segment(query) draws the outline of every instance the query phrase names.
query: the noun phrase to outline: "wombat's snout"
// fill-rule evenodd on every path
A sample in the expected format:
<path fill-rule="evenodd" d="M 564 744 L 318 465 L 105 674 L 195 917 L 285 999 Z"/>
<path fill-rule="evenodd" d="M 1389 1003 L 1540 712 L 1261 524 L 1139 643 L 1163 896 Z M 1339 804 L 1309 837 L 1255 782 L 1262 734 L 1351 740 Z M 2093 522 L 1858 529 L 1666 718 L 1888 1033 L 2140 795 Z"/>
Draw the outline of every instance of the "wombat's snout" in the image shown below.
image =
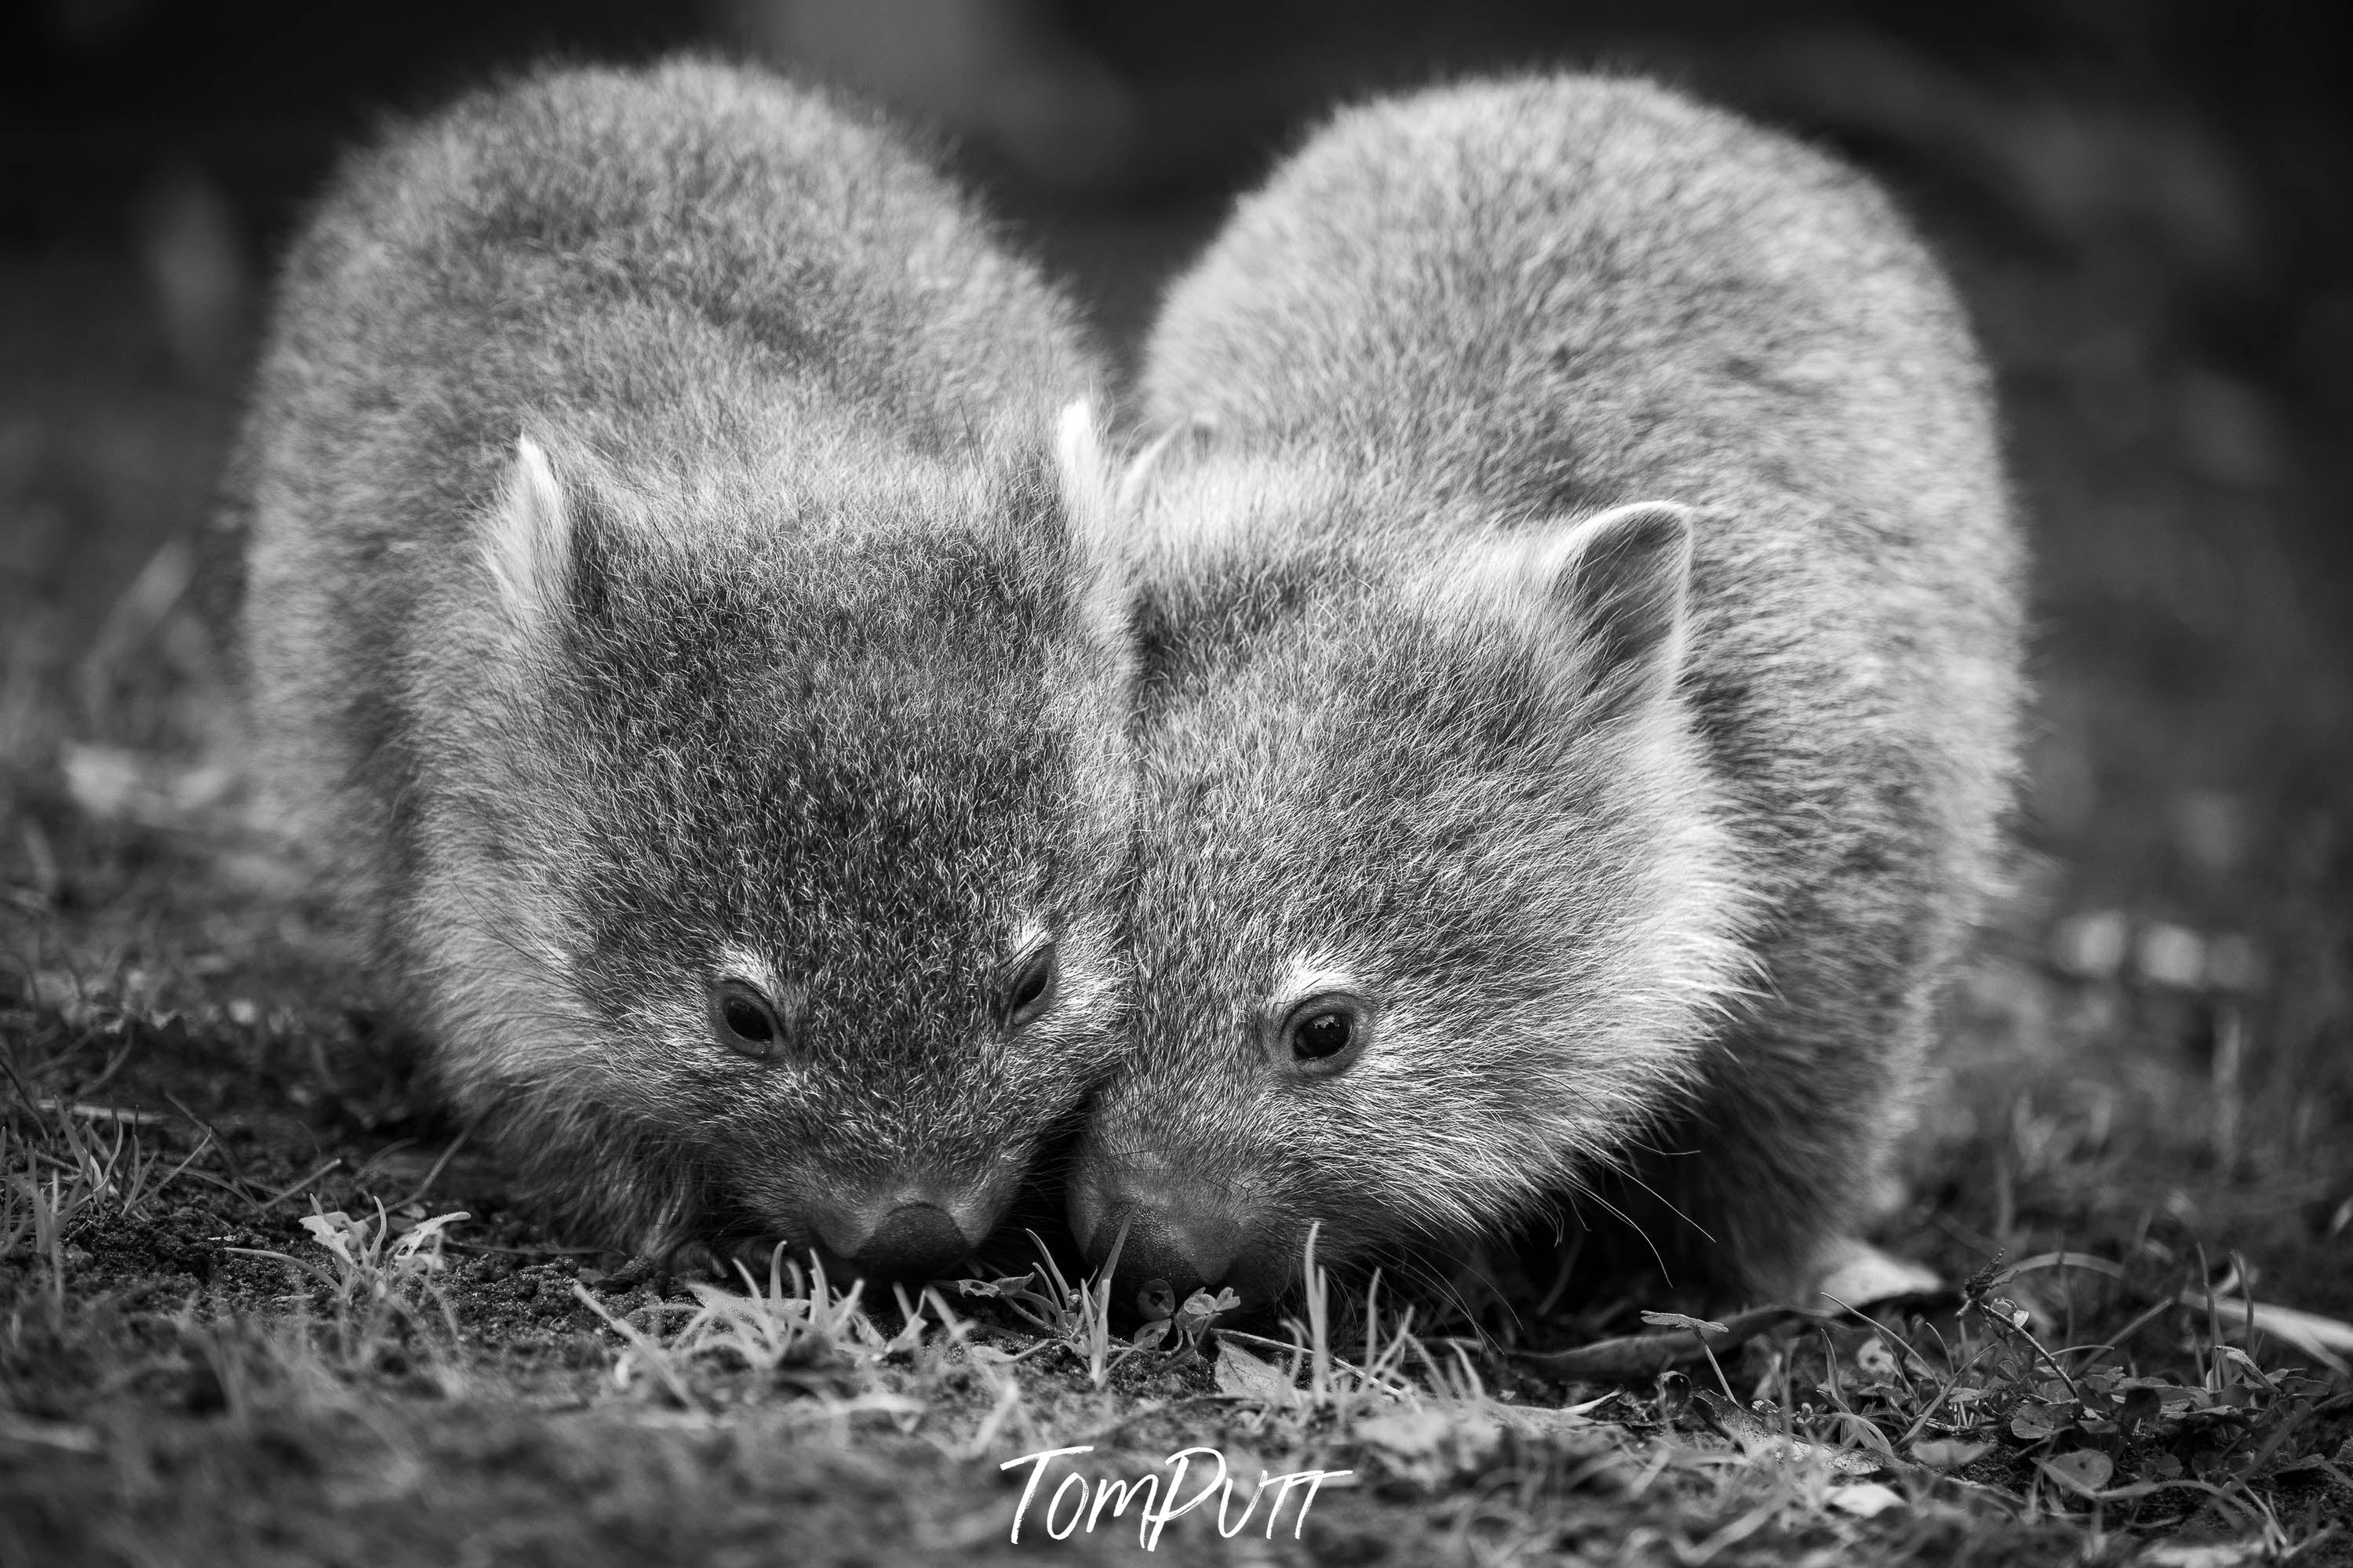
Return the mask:
<path fill-rule="evenodd" d="M 969 1254 L 977 1241 L 946 1207 L 923 1197 L 866 1205 L 862 1213 L 839 1211 L 819 1215 L 816 1225 L 829 1266 L 850 1275 L 918 1284 L 945 1274 Z"/>
<path fill-rule="evenodd" d="M 1158 1173 L 1131 1173 L 1129 1180 L 1113 1181 L 1093 1171 L 1074 1181 L 1071 1195 L 1073 1227 L 1091 1263 L 1100 1267 L 1118 1246 L 1113 1300 L 1116 1308 L 1146 1319 L 1166 1315 L 1196 1290 L 1233 1285 L 1249 1309 L 1265 1306 L 1280 1284 L 1251 1266 L 1257 1251 L 1250 1224 L 1197 1193 L 1155 1178 Z"/>

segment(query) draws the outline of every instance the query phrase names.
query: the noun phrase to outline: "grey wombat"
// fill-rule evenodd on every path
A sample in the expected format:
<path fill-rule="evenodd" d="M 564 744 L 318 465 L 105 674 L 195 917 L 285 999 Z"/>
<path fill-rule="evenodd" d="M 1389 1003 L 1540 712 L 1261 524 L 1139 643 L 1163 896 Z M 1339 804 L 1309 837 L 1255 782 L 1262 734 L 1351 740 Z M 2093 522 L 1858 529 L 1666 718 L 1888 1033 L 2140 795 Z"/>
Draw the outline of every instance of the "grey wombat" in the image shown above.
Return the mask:
<path fill-rule="evenodd" d="M 651 1251 L 776 1238 L 873 1272 L 924 1277 L 955 1262 L 999 1216 L 1039 1136 L 1082 1092 L 1091 1010 L 1108 996 L 1092 827 L 1071 815 L 1080 684 L 1064 673 L 1069 542 L 1050 463 L 1055 411 L 1097 381 L 1067 304 L 993 240 L 970 205 L 873 121 L 760 73 L 685 61 L 643 71 L 557 70 L 523 78 L 391 135 L 345 167 L 288 260 L 237 468 L 236 512 L 249 532 L 246 626 L 263 764 L 291 826 L 319 851 L 345 907 L 368 925 L 389 999 L 420 1028 L 456 1105 L 489 1127 L 533 1194 L 605 1242 Z"/>
<path fill-rule="evenodd" d="M 1123 611 L 1140 845 L 1124 914 L 1136 982 L 1122 1069 L 1092 1108 L 1071 1185 L 1074 1228 L 1098 1260 L 1124 1233 L 1123 1281 L 1234 1285 L 1261 1300 L 1293 1279 L 1311 1222 L 1325 1260 L 1480 1238 L 1563 1205 L 1597 1230 L 1619 1215 L 1689 1283 L 1791 1296 L 1870 1214 L 1945 980 L 1993 880 L 2015 761 L 2021 567 L 1984 375 L 1948 286 L 1882 195 L 1861 176 L 1779 136 L 1638 80 L 1558 77 L 1460 86 L 1343 111 L 1272 175 L 1172 291 L 1149 345 L 1143 395 L 1163 443 L 1092 505 L 1124 507 L 1134 562 Z"/>

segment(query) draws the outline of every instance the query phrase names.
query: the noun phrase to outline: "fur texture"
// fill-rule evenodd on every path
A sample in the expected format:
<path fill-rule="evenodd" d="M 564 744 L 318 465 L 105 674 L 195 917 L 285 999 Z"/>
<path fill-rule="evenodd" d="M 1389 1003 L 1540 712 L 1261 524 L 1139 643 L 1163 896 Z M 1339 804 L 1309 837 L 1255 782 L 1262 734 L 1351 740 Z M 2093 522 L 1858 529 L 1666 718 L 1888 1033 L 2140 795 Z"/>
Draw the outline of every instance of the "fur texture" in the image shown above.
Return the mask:
<path fill-rule="evenodd" d="M 1124 1234 L 1124 1278 L 1233 1285 L 1262 1300 L 1292 1280 L 1311 1221 L 1326 1261 L 1488 1237 L 1559 1206 L 1594 1231 L 1637 1230 L 1682 1282 L 1770 1296 L 1804 1290 L 1831 1243 L 1868 1220 L 1946 978 L 1992 882 L 2017 744 L 2020 560 L 1984 374 L 1949 288 L 1883 195 L 1860 175 L 1783 138 L 1639 80 L 1556 77 L 1464 85 L 1343 111 L 1251 195 L 1166 301 L 1145 361 L 1145 416 L 1166 440 L 1124 485 L 1131 574 L 1116 613 L 1140 828 L 1125 925 L 1136 984 L 1122 1069 L 1094 1104 L 1071 1189 L 1075 1228 L 1098 1259 Z M 1346 1049 L 1304 1056 L 1288 1029 L 1316 1026 L 1317 1007 L 1352 1021 Z"/>
<path fill-rule="evenodd" d="M 1069 533 L 1051 481 L 1055 412 L 1097 382 L 1071 310 L 945 183 L 871 119 L 760 73 L 683 61 L 644 71 L 548 71 L 470 98 L 349 162 L 288 260 L 237 471 L 249 542 L 246 628 L 263 765 L 290 828 L 321 857 L 346 910 L 372 931 L 385 998 L 421 1028 L 457 1106 L 492 1131 L 533 1192 L 597 1239 L 649 1250 L 756 1237 L 852 1254 L 897 1205 L 931 1204 L 972 1242 L 999 1215 L 1039 1139 L 1081 1096 L 1111 990 L 1109 937 L 1093 908 L 1106 833 L 1071 816 L 1085 685 L 1071 668 Z M 765 1056 L 723 1048 L 725 1001 L 765 1003 Z M 1009 994 L 1049 941 L 1060 953 L 1042 1006 Z"/>

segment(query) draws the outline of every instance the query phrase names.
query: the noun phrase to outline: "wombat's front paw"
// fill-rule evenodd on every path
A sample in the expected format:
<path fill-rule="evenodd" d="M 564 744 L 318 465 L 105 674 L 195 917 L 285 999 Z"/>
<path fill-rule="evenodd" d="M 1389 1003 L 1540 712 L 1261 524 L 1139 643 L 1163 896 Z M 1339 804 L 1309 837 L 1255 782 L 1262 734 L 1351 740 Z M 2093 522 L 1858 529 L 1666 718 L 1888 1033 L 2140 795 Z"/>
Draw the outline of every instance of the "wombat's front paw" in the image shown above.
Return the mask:
<path fill-rule="evenodd" d="M 696 1239 L 681 1240 L 658 1240 L 642 1245 L 638 1252 L 608 1276 L 604 1282 L 607 1291 L 628 1289 L 645 1282 L 666 1288 L 671 1279 L 707 1277 L 724 1279 L 732 1276 L 723 1260 L 709 1243 Z"/>

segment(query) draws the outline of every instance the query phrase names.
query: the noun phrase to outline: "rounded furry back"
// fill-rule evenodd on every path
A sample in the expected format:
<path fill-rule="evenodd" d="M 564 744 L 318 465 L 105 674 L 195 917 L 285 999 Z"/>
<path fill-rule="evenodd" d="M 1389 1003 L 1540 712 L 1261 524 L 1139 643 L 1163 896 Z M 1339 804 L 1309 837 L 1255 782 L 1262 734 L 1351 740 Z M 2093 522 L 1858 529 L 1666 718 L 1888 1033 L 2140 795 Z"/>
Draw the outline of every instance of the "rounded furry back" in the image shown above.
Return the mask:
<path fill-rule="evenodd" d="M 757 1236 L 850 1251 L 894 1205 L 932 1205 L 974 1240 L 998 1215 L 1037 1139 L 1082 1093 L 1090 1015 L 1106 1001 L 1108 942 L 1092 913 L 1099 837 L 1071 811 L 1085 685 L 1070 672 L 1070 546 L 1049 460 L 1056 411 L 1098 378 L 1068 304 L 994 238 L 975 207 L 871 116 L 757 71 L 683 60 L 642 70 L 551 70 L 519 78 L 387 134 L 345 164 L 288 257 L 237 471 L 250 531 L 246 625 L 265 776 L 353 918 L 374 931 L 380 989 L 427 1037 L 459 1109 L 493 1130 L 535 1194 L 616 1246 Z M 1055 1005 L 1034 1018 L 1007 1009 L 1008 973 L 1047 938 L 1060 943 Z"/>
<path fill-rule="evenodd" d="M 1146 424 L 1183 431 L 1136 485 L 1126 640 L 1141 839 L 1127 924 L 1141 984 L 1124 1073 L 1097 1100 L 1073 1188 L 1074 1216 L 1100 1255 L 1124 1219 L 1155 1262 L 1280 1288 L 1314 1219 L 1328 1257 L 1495 1231 L 1562 1202 L 1592 1228 L 1634 1230 L 1679 1273 L 1766 1294 L 1800 1289 L 1824 1244 L 1868 1219 L 1947 976 L 1992 882 L 2016 760 L 2021 561 L 1985 375 L 1949 286 L 1883 194 L 1856 172 L 1776 133 L 1640 79 L 1551 76 L 1469 83 L 1344 110 L 1254 192 L 1168 297 L 1145 362 Z M 1627 647 L 1557 561 L 1601 513 L 1669 507 L 1687 520 L 1688 565 L 1646 568 L 1679 606 L 1667 634 Z M 1366 1037 L 1336 1071 L 1284 1052 L 1279 1037 L 1303 980 L 1353 1009 Z"/>

